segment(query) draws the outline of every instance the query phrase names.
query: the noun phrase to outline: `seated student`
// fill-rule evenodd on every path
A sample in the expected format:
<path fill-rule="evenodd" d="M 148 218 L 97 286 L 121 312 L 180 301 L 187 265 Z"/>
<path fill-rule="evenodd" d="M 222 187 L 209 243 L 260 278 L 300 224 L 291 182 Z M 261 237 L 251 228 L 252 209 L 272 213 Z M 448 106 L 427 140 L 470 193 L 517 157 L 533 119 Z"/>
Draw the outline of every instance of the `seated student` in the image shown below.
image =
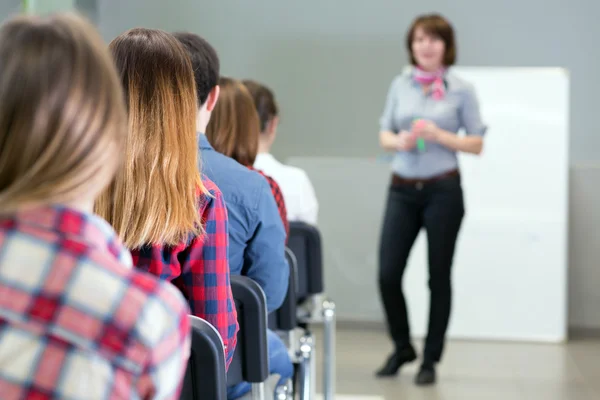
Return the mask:
<path fill-rule="evenodd" d="M 272 312 L 279 308 L 283 302 L 287 291 L 289 275 L 289 267 L 285 258 L 285 242 L 286 234 L 274 199 L 268 184 L 259 173 L 252 171 L 230 158 L 214 150 L 204 134 L 219 96 L 219 60 L 215 50 L 209 43 L 195 34 L 187 33 L 176 33 L 175 36 L 185 47 L 192 61 L 196 85 L 196 93 L 199 106 L 197 114 L 198 145 L 202 161 L 201 168 L 204 174 L 218 185 L 224 196 L 229 218 L 229 257 L 231 274 L 244 275 L 258 283 L 265 293 L 268 311 Z"/>
<path fill-rule="evenodd" d="M 220 94 L 220 99 L 215 108 L 211 119 L 207 127 L 206 135 L 209 141 L 217 151 L 235 160 L 250 169 L 254 169 L 253 165 L 258 151 L 259 119 L 252 98 L 244 85 L 239 81 L 222 76 L 219 80 Z M 277 204 L 281 218 L 287 233 L 289 229 L 285 201 L 277 182 L 263 172 L 259 171 L 267 180 Z"/>
<path fill-rule="evenodd" d="M 137 28 L 121 34 L 109 44 L 123 84 L 129 113 L 129 136 L 126 142 L 126 158 L 113 183 L 97 202 L 97 212 L 111 223 L 132 253 L 135 266 L 170 281 L 181 290 L 188 301 L 192 314 L 206 320 L 218 330 L 224 342 L 228 367 L 234 353 L 238 323 L 230 285 L 228 259 L 228 222 L 223 197 L 216 185 L 206 178 L 202 179 L 197 167 L 198 157 L 196 146 L 196 99 L 194 78 L 191 63 L 184 49 L 171 34 L 158 30 Z"/>
<path fill-rule="evenodd" d="M 239 81 L 223 77 L 219 79 L 220 95 L 207 129 L 207 137 L 216 150 L 234 159 L 240 163 L 250 168 L 256 156 L 258 136 L 258 117 L 254 108 L 253 101 L 245 86 Z M 289 373 L 282 376 L 281 384 L 292 375 L 291 363 L 286 351 L 277 365 L 284 365 Z M 285 208 L 282 214 L 280 209 L 282 220 L 286 223 Z M 278 190 L 278 185 L 274 182 L 269 183 Z M 273 373 L 281 373 L 281 371 L 271 369 Z M 279 193 L 279 200 L 283 201 Z"/>
<path fill-rule="evenodd" d="M 276 310 L 283 303 L 288 287 L 289 267 L 285 258 L 285 231 L 275 201 L 268 185 L 263 177 L 213 149 L 204 134 L 219 96 L 219 60 L 215 50 L 208 42 L 196 35 L 189 33 L 174 34 L 187 50 L 191 58 L 195 76 L 198 103 L 197 126 L 199 146 L 202 157 L 202 171 L 217 183 L 223 192 L 230 220 L 230 266 L 232 274 L 241 274 L 249 277 L 259 284 L 266 294 L 268 312 Z M 269 332 L 268 343 L 270 371 L 287 378 L 293 374 L 293 367 L 290 362 L 285 345 L 274 333 Z M 244 384 L 227 390 L 229 399 L 240 397 L 250 389 L 250 385 Z"/>
<path fill-rule="evenodd" d="M 121 160 L 127 135 L 126 113 L 121 85 L 106 47 L 92 26 L 75 16 L 59 15 L 48 17 L 15 17 L 0 28 L 0 252 L 0 396 L 4 399 L 87 399 L 91 398 L 132 399 L 178 399 L 182 378 L 186 368 L 190 345 L 188 309 L 182 296 L 173 286 L 132 268 L 131 256 L 110 226 L 92 212 L 95 197 L 111 180 Z"/>
<path fill-rule="evenodd" d="M 313 225 L 317 225 L 318 209 L 318 203 L 314 189 L 305 171 L 299 168 L 286 165 L 278 161 L 270 154 L 271 148 L 276 138 L 279 121 L 277 104 L 273 92 L 266 86 L 252 80 L 244 80 L 244 84 L 252 95 L 260 120 L 261 133 L 259 137 L 258 154 L 254 163 L 255 168 L 273 177 L 281 188 L 287 209 L 287 216 L 289 221 L 300 221 Z"/>

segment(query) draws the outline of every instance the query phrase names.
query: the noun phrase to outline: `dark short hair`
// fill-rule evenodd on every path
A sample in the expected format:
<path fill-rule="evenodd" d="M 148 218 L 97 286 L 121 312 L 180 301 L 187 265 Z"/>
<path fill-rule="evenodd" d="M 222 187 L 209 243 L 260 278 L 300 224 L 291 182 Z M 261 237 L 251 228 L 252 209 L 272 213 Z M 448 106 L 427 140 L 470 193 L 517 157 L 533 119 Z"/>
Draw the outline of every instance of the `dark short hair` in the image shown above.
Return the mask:
<path fill-rule="evenodd" d="M 216 51 L 213 46 L 204 39 L 195 34 L 186 32 L 177 32 L 173 34 L 186 50 L 191 60 L 196 84 L 196 92 L 198 103 L 198 107 L 202 106 L 206 101 L 210 93 L 218 83 L 220 70 L 220 62 Z"/>
<path fill-rule="evenodd" d="M 278 115 L 278 107 L 273 93 L 267 86 L 252 80 L 244 80 L 243 83 L 248 89 L 253 98 L 256 109 L 260 119 L 260 124 L 261 132 L 264 132 L 270 120 Z"/>
<path fill-rule="evenodd" d="M 406 46 L 410 56 L 410 60 L 413 65 L 418 65 L 412 51 L 412 45 L 415 33 L 418 28 L 422 28 L 427 34 L 440 38 L 445 43 L 445 52 L 443 60 L 443 64 L 447 67 L 453 65 L 456 60 L 457 52 L 453 27 L 448 20 L 439 14 L 433 14 L 419 15 L 412 23 L 406 35 Z"/>

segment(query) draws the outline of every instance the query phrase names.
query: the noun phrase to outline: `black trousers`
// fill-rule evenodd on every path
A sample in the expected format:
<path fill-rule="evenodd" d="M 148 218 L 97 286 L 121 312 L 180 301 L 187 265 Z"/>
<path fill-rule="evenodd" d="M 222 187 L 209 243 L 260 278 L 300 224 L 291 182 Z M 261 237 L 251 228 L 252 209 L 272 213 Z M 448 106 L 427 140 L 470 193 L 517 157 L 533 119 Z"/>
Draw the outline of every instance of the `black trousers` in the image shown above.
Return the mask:
<path fill-rule="evenodd" d="M 424 359 L 433 362 L 441 361 L 451 308 L 451 269 L 456 241 L 464 214 L 463 196 L 459 174 L 437 180 L 421 183 L 392 183 L 389 190 L 380 244 L 380 255 L 379 288 L 387 319 L 389 333 L 397 348 L 402 349 L 411 346 L 408 316 L 406 302 L 402 290 L 402 278 L 411 249 L 421 228 L 426 228 L 428 247 L 430 303 L 428 333 L 425 344 Z"/>

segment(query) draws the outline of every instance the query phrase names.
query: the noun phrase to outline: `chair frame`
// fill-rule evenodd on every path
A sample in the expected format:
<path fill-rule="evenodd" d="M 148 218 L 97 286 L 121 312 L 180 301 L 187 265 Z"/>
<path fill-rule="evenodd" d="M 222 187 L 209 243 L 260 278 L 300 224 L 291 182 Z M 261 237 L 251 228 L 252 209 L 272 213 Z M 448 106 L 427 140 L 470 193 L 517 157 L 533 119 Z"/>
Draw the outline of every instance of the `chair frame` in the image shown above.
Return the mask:
<path fill-rule="evenodd" d="M 232 289 L 235 300 L 247 304 L 258 304 L 258 308 L 254 310 L 246 310 L 240 323 L 242 327 L 254 325 L 259 327 L 258 335 L 263 339 L 258 342 L 249 336 L 244 336 L 241 330 L 238 334 L 238 344 L 243 340 L 243 349 L 245 353 L 252 353 L 251 357 L 264 361 L 259 365 L 253 366 L 242 364 L 242 379 L 251 384 L 251 390 L 250 394 L 252 400 L 266 400 L 266 395 L 265 382 L 269 375 L 268 368 L 267 329 L 267 320 L 266 297 L 261 287 L 255 282 L 249 278 L 244 276 L 231 276 Z M 242 354 L 243 361 L 248 354 Z M 241 351 L 239 346 L 235 351 Z"/>
<path fill-rule="evenodd" d="M 192 339 L 190 356 L 183 383 L 180 399 L 192 399 L 197 400 L 206 398 L 208 389 L 208 395 L 214 400 L 227 400 L 226 385 L 226 368 L 224 346 L 223 340 L 217 330 L 208 322 L 200 318 L 190 315 L 189 317 L 192 330 Z M 208 378 L 206 373 L 202 371 L 202 366 L 207 367 L 206 358 L 211 358 L 215 367 L 214 374 Z"/>
<path fill-rule="evenodd" d="M 316 273 L 321 275 L 314 283 L 315 287 L 310 287 L 310 281 L 309 279 L 308 296 L 298 307 L 298 319 L 301 324 L 309 325 L 314 324 L 323 324 L 324 334 L 323 340 L 324 342 L 323 370 L 322 374 L 323 382 L 324 400 L 334 400 L 335 394 L 336 369 L 335 365 L 336 331 L 336 308 L 335 303 L 324 294 L 323 281 L 322 256 L 320 233 L 316 227 L 300 222 L 292 222 L 290 225 L 290 233 L 295 225 L 304 235 L 304 232 L 311 232 L 309 239 L 313 239 L 318 234 L 318 248 L 314 257 L 320 260 L 320 270 Z"/>

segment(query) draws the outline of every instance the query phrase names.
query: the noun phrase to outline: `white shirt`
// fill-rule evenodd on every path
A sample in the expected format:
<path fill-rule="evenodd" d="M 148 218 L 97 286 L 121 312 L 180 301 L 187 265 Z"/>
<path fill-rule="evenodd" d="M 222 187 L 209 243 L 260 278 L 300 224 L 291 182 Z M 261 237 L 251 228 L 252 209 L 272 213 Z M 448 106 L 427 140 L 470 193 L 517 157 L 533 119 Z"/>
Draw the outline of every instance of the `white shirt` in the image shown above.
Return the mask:
<path fill-rule="evenodd" d="M 282 164 L 269 153 L 258 153 L 253 167 L 260 170 L 274 179 L 280 187 L 285 201 L 287 212 L 288 221 L 301 221 L 313 225 L 317 225 L 318 209 L 318 203 L 314 189 L 305 171 L 299 168 Z"/>

